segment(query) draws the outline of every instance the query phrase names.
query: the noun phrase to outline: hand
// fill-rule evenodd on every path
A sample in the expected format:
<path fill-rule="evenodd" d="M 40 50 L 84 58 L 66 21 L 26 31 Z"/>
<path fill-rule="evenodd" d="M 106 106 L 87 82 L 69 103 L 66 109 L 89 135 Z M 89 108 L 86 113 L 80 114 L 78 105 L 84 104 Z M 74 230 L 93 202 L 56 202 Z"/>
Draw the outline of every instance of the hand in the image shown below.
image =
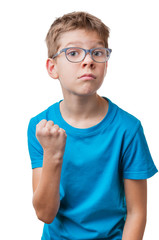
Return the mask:
<path fill-rule="evenodd" d="M 49 120 L 50 121 L 45 120 L 41 120 L 36 126 L 36 136 L 41 145 L 43 149 L 45 154 L 50 155 L 48 156 L 53 157 L 56 159 L 62 159 L 64 154 L 65 147 L 66 141 L 67 136 L 65 130 L 61 128 L 59 128 L 59 126 L 54 124 L 53 121 Z"/>

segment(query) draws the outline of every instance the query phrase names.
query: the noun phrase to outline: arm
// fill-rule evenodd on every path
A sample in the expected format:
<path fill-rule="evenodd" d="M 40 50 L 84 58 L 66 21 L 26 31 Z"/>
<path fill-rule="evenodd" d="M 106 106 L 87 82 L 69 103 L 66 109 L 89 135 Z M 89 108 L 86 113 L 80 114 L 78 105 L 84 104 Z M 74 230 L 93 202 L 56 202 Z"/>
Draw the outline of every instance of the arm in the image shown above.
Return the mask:
<path fill-rule="evenodd" d="M 62 163 L 58 162 L 54 162 L 54 163 L 44 165 L 43 168 L 39 168 L 33 169 L 33 205 L 37 215 L 38 219 L 48 224 L 52 222 L 56 215 L 58 211 L 60 204 L 59 188 L 60 182 L 61 171 Z"/>
<path fill-rule="evenodd" d="M 38 139 L 42 146 L 44 151 L 43 160 L 43 167 L 39 168 L 33 169 L 33 205 L 35 209 L 38 218 L 42 221 L 48 224 L 52 222 L 56 215 L 58 211 L 60 204 L 60 199 L 59 190 L 61 173 L 63 158 L 64 151 L 66 140 L 66 135 L 64 130 L 60 128 L 51 121 L 42 120 L 37 126 L 36 134 Z"/>
<path fill-rule="evenodd" d="M 127 216 L 125 224 L 123 233 L 122 240 L 142 240 L 146 224 L 147 206 L 147 180 L 138 180 L 124 179 L 125 194 L 126 198 L 127 210 Z"/>

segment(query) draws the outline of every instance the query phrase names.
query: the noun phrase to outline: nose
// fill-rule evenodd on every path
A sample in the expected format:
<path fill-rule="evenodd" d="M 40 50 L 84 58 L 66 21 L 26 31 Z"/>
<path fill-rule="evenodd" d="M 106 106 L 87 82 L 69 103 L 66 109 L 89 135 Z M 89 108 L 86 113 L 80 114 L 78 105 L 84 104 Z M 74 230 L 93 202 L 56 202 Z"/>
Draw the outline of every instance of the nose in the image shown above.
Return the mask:
<path fill-rule="evenodd" d="M 87 53 L 85 57 L 82 62 L 82 66 L 85 66 L 83 67 L 88 66 L 93 67 L 94 66 L 94 62 L 92 58 L 91 57 L 90 53 Z"/>

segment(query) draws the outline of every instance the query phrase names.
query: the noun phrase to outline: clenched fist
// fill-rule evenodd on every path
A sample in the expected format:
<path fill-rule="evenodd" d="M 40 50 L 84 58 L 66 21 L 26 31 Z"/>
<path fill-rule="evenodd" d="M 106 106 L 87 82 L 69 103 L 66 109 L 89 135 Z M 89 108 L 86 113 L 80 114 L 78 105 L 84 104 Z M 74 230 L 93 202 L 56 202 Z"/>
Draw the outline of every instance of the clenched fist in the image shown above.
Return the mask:
<path fill-rule="evenodd" d="M 41 120 L 36 126 L 36 136 L 41 145 L 43 149 L 44 153 L 49 154 L 49 156 L 53 157 L 56 159 L 62 159 L 64 154 L 65 147 L 66 141 L 67 136 L 65 130 L 61 128 L 59 128 L 59 126 L 54 124 L 53 121 L 49 120 L 50 121 L 45 120 Z"/>

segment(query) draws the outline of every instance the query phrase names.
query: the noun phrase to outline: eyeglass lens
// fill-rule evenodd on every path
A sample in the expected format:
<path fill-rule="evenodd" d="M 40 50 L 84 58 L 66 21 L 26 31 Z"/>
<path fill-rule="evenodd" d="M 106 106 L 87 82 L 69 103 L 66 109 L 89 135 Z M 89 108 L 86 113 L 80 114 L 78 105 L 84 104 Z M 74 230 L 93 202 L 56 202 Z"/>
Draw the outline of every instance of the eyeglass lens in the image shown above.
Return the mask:
<path fill-rule="evenodd" d="M 79 62 L 83 60 L 85 56 L 85 51 L 83 49 L 77 48 L 69 48 L 68 50 L 67 48 L 66 55 L 67 59 L 72 62 Z M 92 55 L 93 60 L 97 62 L 104 62 L 108 60 L 110 55 L 110 53 L 107 49 L 101 48 L 97 48 L 93 50 L 91 55 Z"/>

